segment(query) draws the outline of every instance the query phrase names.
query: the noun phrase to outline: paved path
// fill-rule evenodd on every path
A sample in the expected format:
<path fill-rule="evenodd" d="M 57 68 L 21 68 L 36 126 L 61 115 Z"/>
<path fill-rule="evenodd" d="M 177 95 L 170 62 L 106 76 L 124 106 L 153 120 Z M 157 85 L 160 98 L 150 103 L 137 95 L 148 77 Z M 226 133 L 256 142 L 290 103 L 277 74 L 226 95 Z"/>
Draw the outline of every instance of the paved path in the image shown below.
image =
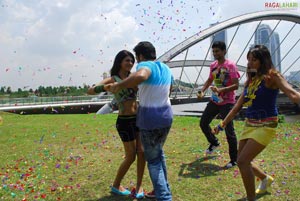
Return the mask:
<path fill-rule="evenodd" d="M 285 120 L 286 122 L 291 123 L 300 122 L 300 115 L 285 115 Z"/>

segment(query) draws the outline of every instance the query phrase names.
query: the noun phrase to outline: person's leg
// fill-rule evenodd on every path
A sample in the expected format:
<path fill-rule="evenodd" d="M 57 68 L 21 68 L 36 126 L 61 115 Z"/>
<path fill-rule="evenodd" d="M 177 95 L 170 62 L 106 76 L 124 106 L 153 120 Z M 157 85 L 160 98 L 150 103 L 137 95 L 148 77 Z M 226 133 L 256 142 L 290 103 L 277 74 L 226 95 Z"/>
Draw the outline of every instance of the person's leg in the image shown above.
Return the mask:
<path fill-rule="evenodd" d="M 120 191 L 124 191 L 125 189 L 125 188 L 121 186 L 121 181 L 124 177 L 132 163 L 135 161 L 136 153 L 136 149 L 135 140 L 133 141 L 127 142 L 123 142 L 125 153 L 125 158 L 119 167 L 117 174 L 113 183 L 113 187 L 120 190 Z"/>
<path fill-rule="evenodd" d="M 259 178 L 260 180 L 264 180 L 267 176 L 267 174 L 262 170 L 253 162 L 251 163 L 253 172 L 255 176 Z"/>
<path fill-rule="evenodd" d="M 212 134 L 212 130 L 210 126 L 211 121 L 212 121 L 219 112 L 219 110 L 218 106 L 210 101 L 207 105 L 204 111 L 200 120 L 200 127 L 202 131 L 206 137 L 208 142 L 212 145 L 217 145 L 219 144 L 218 140 L 215 135 Z"/>
<path fill-rule="evenodd" d="M 134 115 L 133 117 L 129 116 L 118 116 L 117 122 L 116 123 L 116 127 L 123 144 L 125 153 L 125 158 L 119 167 L 117 174 L 113 183 L 113 187 L 121 191 L 122 191 L 126 190 L 121 185 L 121 181 L 127 172 L 132 163 L 135 161 L 136 155 L 136 142 L 135 137 L 136 139 L 136 133 L 133 126 L 132 125 L 132 121 L 134 121 Z"/>
<path fill-rule="evenodd" d="M 251 201 L 255 200 L 255 179 L 254 174 L 251 163 L 254 158 L 262 151 L 264 150 L 265 146 L 260 144 L 254 140 L 252 139 L 248 139 L 246 140 L 241 140 L 240 142 L 241 148 L 239 148 L 239 153 L 237 162 L 238 164 L 244 185 L 247 195 L 248 200 Z"/>
<path fill-rule="evenodd" d="M 165 162 L 165 158 L 163 150 L 163 146 L 165 142 L 170 129 L 171 128 L 161 128 L 163 129 L 147 130 L 140 130 L 141 135 L 141 139 L 144 149 L 145 158 L 148 164 L 148 168 L 151 180 L 154 188 L 155 194 L 156 199 L 159 201 L 163 200 L 164 201 L 171 201 L 172 197 L 170 189 L 167 178 L 167 171 Z"/>
<path fill-rule="evenodd" d="M 261 180 L 265 179 L 267 175 L 268 174 L 265 174 L 263 170 L 262 170 L 253 162 L 251 162 L 252 168 L 254 175 L 260 179 Z M 239 156 L 243 149 L 245 144 L 246 144 L 247 140 L 241 140 L 240 142 L 239 140 L 238 152 L 238 156 Z"/>
<path fill-rule="evenodd" d="M 245 145 L 246 145 L 247 139 L 245 140 L 240 140 L 238 146 L 238 156 L 239 156 L 241 152 L 242 152 Z"/>
<path fill-rule="evenodd" d="M 141 193 L 143 192 L 143 188 L 141 188 L 142 184 L 142 180 L 144 173 L 145 165 L 144 150 L 141 141 L 140 134 L 138 134 L 136 140 L 137 159 L 137 178 L 136 193 Z"/>
<path fill-rule="evenodd" d="M 236 133 L 235 133 L 233 121 L 230 121 L 227 125 L 225 129 L 226 136 L 229 148 L 230 163 L 231 162 L 236 162 L 237 160 L 237 152 L 238 154 L 237 145 L 237 140 Z M 224 119 L 230 111 L 232 109 L 233 105 L 231 104 L 227 104 L 220 107 L 220 115 L 222 119 Z"/>

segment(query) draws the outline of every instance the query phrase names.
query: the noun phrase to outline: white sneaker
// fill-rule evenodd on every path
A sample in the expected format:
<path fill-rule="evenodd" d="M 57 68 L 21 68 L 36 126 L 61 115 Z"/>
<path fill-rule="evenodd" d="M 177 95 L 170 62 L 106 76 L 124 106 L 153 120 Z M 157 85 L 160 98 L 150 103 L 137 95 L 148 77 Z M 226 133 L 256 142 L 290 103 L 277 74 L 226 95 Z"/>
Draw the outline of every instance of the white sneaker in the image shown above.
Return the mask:
<path fill-rule="evenodd" d="M 224 166 L 224 168 L 228 169 L 233 167 L 237 165 L 237 163 L 236 162 L 232 162 L 232 161 L 228 163 Z"/>
<path fill-rule="evenodd" d="M 215 145 L 210 144 L 209 146 L 206 150 L 206 154 L 212 154 L 216 148 L 218 148 L 220 146 L 220 142 L 219 144 Z"/>
<path fill-rule="evenodd" d="M 275 179 L 270 176 L 268 174 L 267 177 L 263 180 L 261 180 L 256 190 L 256 194 L 262 194 L 266 193 L 268 188 L 270 187 L 274 180 Z"/>

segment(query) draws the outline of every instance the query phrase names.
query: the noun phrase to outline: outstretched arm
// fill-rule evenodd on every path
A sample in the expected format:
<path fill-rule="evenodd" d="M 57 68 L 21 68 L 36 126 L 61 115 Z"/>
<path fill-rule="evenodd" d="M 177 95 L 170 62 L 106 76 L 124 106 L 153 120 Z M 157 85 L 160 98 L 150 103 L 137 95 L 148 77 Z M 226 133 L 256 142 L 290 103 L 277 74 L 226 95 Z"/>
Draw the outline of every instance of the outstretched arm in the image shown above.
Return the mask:
<path fill-rule="evenodd" d="M 215 128 L 214 129 L 214 134 L 218 134 L 219 131 L 224 129 L 229 122 L 232 121 L 237 114 L 242 108 L 244 101 L 244 96 L 245 95 L 241 94 L 238 100 L 234 106 L 221 123 Z"/>
<path fill-rule="evenodd" d="M 123 88 L 130 88 L 134 87 L 138 85 L 144 81 L 148 79 L 151 73 L 147 68 L 142 68 L 137 71 L 137 72 L 130 74 L 130 76 L 125 79 L 121 82 L 119 84 L 120 87 Z"/>
<path fill-rule="evenodd" d="M 271 75 L 271 79 L 273 78 L 274 81 L 276 85 L 282 92 L 288 96 L 291 101 L 295 103 L 300 104 L 300 93 L 298 92 L 294 89 L 291 86 L 279 73 L 275 73 Z"/>
<path fill-rule="evenodd" d="M 107 78 L 103 80 L 97 84 L 92 86 L 93 87 L 88 88 L 87 94 L 92 95 L 98 94 L 99 93 L 103 91 L 106 91 L 108 89 L 106 85 L 112 83 L 116 82 L 115 81 L 112 77 L 108 77 L 110 78 Z"/>
<path fill-rule="evenodd" d="M 241 94 L 238 100 L 234 106 L 228 114 L 223 121 L 223 124 L 225 128 L 227 124 L 234 119 L 234 118 L 237 114 L 242 108 L 244 101 L 244 96 L 245 95 Z"/>
<path fill-rule="evenodd" d="M 146 68 L 142 68 L 135 72 L 133 73 L 128 77 L 121 82 L 113 84 L 108 86 L 108 90 L 114 93 L 118 92 L 120 89 L 125 88 L 131 88 L 135 87 L 144 81 L 148 79 L 151 74 L 150 70 Z"/>

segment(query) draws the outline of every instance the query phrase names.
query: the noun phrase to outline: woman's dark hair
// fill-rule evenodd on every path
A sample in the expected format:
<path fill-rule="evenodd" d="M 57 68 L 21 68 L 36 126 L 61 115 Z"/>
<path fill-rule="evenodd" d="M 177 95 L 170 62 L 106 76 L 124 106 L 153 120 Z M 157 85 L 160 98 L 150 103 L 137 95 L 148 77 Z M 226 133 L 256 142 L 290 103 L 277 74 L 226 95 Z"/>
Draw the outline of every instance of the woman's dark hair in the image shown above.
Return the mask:
<path fill-rule="evenodd" d="M 152 43 L 145 41 L 141 41 L 143 42 L 139 42 L 134 48 L 135 49 L 133 49 L 136 54 L 136 56 L 142 55 L 145 58 L 143 59 L 150 60 L 155 60 L 156 58 L 156 52 L 155 48 Z"/>
<path fill-rule="evenodd" d="M 134 55 L 130 52 L 126 50 L 123 50 L 119 52 L 116 56 L 114 60 L 113 66 L 112 67 L 110 71 L 111 76 L 115 76 L 115 75 L 119 76 L 119 72 L 121 68 L 121 64 L 124 58 L 128 56 L 130 56 L 132 59 L 134 64 L 135 60 Z"/>
<path fill-rule="evenodd" d="M 270 69 L 274 68 L 274 66 L 272 60 L 271 55 L 267 47 L 263 45 L 256 45 L 252 48 L 251 48 L 247 54 L 247 59 L 249 58 L 249 54 L 251 53 L 253 57 L 259 60 L 261 64 L 260 68 L 257 70 L 257 74 L 260 75 L 264 75 L 268 73 Z"/>

